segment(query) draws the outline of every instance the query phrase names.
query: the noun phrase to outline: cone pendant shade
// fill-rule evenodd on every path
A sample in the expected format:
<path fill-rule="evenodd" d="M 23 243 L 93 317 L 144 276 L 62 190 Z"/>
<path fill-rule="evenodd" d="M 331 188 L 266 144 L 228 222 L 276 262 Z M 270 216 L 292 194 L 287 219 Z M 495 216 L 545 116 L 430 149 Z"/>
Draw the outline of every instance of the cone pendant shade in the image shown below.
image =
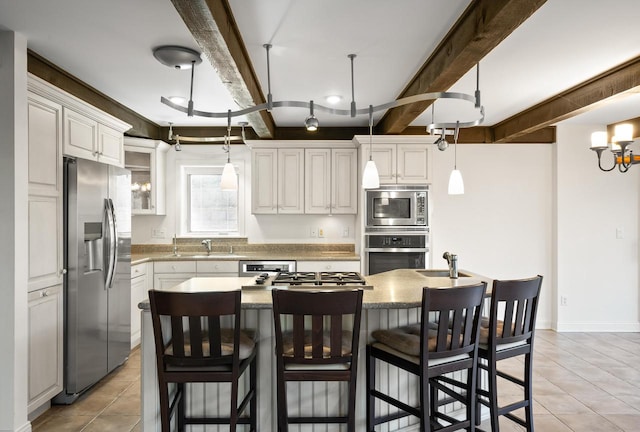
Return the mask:
<path fill-rule="evenodd" d="M 372 189 L 379 188 L 380 185 L 379 180 L 379 174 L 375 163 L 373 160 L 369 160 L 366 165 L 363 174 L 362 185 L 363 189 Z"/>
<path fill-rule="evenodd" d="M 459 195 L 464 194 L 464 186 L 463 179 L 461 173 L 458 169 L 454 169 L 451 173 L 449 180 L 448 189 L 448 195 Z"/>
<path fill-rule="evenodd" d="M 224 191 L 230 191 L 237 190 L 238 186 L 237 182 L 237 178 L 235 170 L 233 166 L 230 162 L 227 162 L 224 167 L 222 173 L 220 185 L 220 189 Z"/>

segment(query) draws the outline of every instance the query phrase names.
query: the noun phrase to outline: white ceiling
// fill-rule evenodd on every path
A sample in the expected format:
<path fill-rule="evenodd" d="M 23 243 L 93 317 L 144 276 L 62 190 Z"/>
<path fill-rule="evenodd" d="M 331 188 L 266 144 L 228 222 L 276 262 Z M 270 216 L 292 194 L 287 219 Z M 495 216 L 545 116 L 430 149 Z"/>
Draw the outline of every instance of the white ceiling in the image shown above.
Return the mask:
<path fill-rule="evenodd" d="M 381 104 L 395 99 L 468 5 L 470 0 L 325 0 L 318 2 L 287 0 L 230 0 L 232 10 L 265 96 L 267 91 L 265 43 L 271 43 L 271 87 L 274 100 L 310 100 L 325 105 L 324 96 L 340 93 L 344 99 L 336 108 L 348 109 L 351 98 L 350 53 L 357 54 L 354 62 L 355 98 L 358 108 Z M 163 45 L 178 45 L 200 50 L 170 0 L 19 0 L 0 0 L 0 30 L 12 30 L 27 37 L 29 48 L 71 74 L 157 124 L 212 126 L 226 125 L 226 119 L 191 118 L 160 103 L 160 96 L 188 96 L 190 71 L 178 71 L 162 65 L 153 58 L 152 48 Z M 637 26 L 640 4 L 637 0 L 548 0 L 539 10 L 480 62 L 480 86 L 486 114 L 485 125 L 493 125 L 523 110 L 640 54 L 640 32 Z M 194 102 L 197 110 L 222 112 L 238 108 L 206 59 L 195 71 Z M 633 95 L 570 120 L 574 122 L 605 124 L 640 116 L 640 96 Z M 437 102 L 435 115 L 439 121 L 469 120 L 477 114 L 458 103 Z M 277 126 L 301 126 L 307 112 L 299 109 L 276 109 L 272 114 Z M 322 126 L 367 126 L 367 116 L 353 118 L 317 113 Z M 472 94 L 475 89 L 475 69 L 449 89 Z M 431 121 L 431 109 L 413 122 L 412 126 L 424 126 Z M 383 113 L 374 115 L 377 121 Z"/>

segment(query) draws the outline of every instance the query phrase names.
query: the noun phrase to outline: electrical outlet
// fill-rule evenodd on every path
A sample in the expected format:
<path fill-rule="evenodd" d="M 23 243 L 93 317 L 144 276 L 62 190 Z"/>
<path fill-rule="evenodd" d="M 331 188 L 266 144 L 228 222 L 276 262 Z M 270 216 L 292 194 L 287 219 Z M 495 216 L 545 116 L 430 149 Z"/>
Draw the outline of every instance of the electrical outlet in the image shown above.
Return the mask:
<path fill-rule="evenodd" d="M 624 237 L 624 229 L 622 228 L 616 228 L 616 239 L 623 239 Z"/>
<path fill-rule="evenodd" d="M 318 228 L 318 236 L 319 238 L 323 238 L 325 236 L 324 233 L 324 229 L 322 228 Z"/>
<path fill-rule="evenodd" d="M 316 237 L 317 237 L 317 229 L 315 228 L 310 228 L 309 236 L 313 238 Z"/>
<path fill-rule="evenodd" d="M 152 232 L 152 238 L 162 239 L 165 238 L 166 235 L 164 230 L 160 229 L 153 229 Z"/>
<path fill-rule="evenodd" d="M 349 227 L 345 227 L 343 228 L 342 237 L 346 238 L 349 237 Z"/>
<path fill-rule="evenodd" d="M 560 305 L 563 306 L 567 306 L 568 304 L 568 298 L 565 296 L 561 296 L 560 299 Z"/>

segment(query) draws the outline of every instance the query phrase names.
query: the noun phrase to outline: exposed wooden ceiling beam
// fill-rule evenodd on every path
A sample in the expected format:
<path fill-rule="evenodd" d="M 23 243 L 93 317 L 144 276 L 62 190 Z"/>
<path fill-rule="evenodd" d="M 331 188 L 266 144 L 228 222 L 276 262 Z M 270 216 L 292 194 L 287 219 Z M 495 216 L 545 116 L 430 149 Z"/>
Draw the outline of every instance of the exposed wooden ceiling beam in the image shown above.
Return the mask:
<path fill-rule="evenodd" d="M 172 0 L 173 4 L 206 56 L 233 97 L 241 107 L 245 107 L 266 102 L 258 80 L 241 37 L 240 33 L 227 0 Z M 275 125 L 272 117 L 266 110 L 246 115 L 250 124 L 260 138 L 273 138 L 275 134 Z"/>
<path fill-rule="evenodd" d="M 607 100 L 628 92 L 635 92 L 640 91 L 640 56 L 609 70 L 576 86 L 548 99 L 497 124 L 493 127 L 494 139 L 497 143 L 511 141 L 521 136 L 572 117 L 598 107 Z"/>
<path fill-rule="evenodd" d="M 427 92 L 446 91 L 538 9 L 547 0 L 478 0 L 472 2 L 420 70 L 398 97 L 398 99 Z M 384 134 L 399 134 L 429 106 L 432 100 L 399 107 L 389 110 L 378 124 L 378 129 Z"/>

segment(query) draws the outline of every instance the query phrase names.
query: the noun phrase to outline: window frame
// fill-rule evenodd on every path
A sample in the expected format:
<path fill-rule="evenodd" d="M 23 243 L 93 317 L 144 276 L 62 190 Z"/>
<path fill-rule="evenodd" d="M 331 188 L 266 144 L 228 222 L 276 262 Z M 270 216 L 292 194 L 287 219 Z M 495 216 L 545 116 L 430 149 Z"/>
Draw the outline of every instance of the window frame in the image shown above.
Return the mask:
<path fill-rule="evenodd" d="M 214 238 L 222 238 L 245 237 L 245 197 L 244 164 L 244 160 L 232 161 L 238 177 L 237 204 L 238 218 L 238 227 L 237 231 L 206 231 L 192 232 L 190 226 L 190 191 L 189 176 L 192 174 L 221 174 L 227 158 L 212 157 L 208 157 L 204 160 L 181 160 L 177 161 L 176 170 L 176 177 L 178 178 L 177 201 L 179 211 L 177 213 L 177 224 L 179 235 L 182 237 L 203 238 L 201 237 Z"/>

